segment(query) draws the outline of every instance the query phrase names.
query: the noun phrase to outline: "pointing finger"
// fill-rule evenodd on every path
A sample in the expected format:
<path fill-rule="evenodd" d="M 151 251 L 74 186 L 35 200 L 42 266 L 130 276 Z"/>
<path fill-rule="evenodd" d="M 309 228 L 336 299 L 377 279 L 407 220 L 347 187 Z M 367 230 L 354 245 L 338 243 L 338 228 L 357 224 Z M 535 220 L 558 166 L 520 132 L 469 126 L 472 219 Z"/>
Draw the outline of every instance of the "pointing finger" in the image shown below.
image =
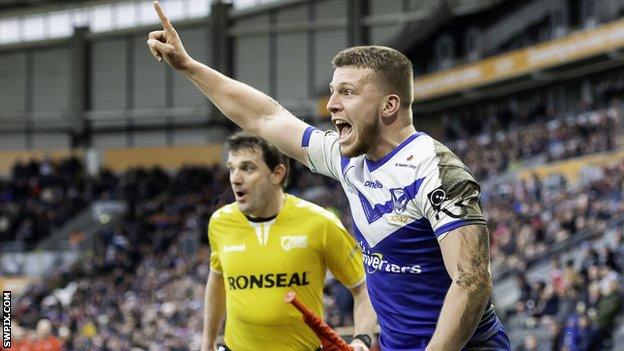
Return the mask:
<path fill-rule="evenodd" d="M 159 1 L 154 1 L 153 3 L 155 10 L 157 13 L 162 25 L 164 29 L 173 29 L 173 26 L 169 20 L 164 13 L 158 2 Z"/>

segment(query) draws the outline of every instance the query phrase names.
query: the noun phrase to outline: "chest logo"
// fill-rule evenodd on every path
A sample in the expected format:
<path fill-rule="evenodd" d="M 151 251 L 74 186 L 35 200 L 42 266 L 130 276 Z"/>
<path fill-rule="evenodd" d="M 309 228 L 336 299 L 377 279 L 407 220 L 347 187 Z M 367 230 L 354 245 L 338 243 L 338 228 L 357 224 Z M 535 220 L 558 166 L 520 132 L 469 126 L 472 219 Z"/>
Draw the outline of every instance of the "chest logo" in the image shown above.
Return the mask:
<path fill-rule="evenodd" d="M 406 191 L 402 188 L 394 188 L 390 189 L 391 196 L 394 212 L 398 214 L 405 211 L 409 198 L 406 193 Z"/>
<path fill-rule="evenodd" d="M 367 187 L 375 189 L 379 189 L 383 188 L 383 185 L 377 180 L 375 181 L 365 181 L 364 186 Z"/>
<path fill-rule="evenodd" d="M 281 244 L 282 248 L 286 251 L 290 251 L 291 249 L 300 248 L 304 248 L 308 247 L 307 239 L 307 235 L 293 235 L 291 236 L 282 236 L 281 239 Z"/>
<path fill-rule="evenodd" d="M 413 200 L 416 196 L 421 185 L 425 178 L 416 179 L 413 183 L 401 188 L 398 187 L 389 189 L 390 194 L 390 198 L 383 203 L 379 203 L 373 204 L 367 199 L 365 195 L 358 191 L 357 193 L 365 216 L 369 224 L 371 224 L 381 218 L 383 215 L 393 213 L 400 214 L 405 212 L 410 200 Z"/>

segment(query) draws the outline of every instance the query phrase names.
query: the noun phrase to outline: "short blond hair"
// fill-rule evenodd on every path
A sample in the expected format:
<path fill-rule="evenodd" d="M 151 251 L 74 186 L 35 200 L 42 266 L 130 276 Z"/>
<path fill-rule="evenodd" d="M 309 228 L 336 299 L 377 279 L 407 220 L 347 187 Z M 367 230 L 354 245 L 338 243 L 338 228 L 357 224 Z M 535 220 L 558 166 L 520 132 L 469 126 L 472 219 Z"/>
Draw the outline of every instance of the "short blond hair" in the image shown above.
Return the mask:
<path fill-rule="evenodd" d="M 353 66 L 360 68 L 371 69 L 385 86 L 386 92 L 398 95 L 401 100 L 401 107 L 405 108 L 409 108 L 413 102 L 413 70 L 411 61 L 399 51 L 385 46 L 356 46 L 344 50 L 340 52 L 333 58 L 332 63 L 334 67 Z"/>

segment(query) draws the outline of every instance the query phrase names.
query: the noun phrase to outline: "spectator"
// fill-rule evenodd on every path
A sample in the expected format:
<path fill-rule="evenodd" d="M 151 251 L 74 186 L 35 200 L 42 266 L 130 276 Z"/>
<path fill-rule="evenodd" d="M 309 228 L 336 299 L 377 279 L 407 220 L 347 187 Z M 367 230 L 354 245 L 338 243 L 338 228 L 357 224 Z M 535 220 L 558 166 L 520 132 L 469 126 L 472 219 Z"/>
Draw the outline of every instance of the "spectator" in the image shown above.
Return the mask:
<path fill-rule="evenodd" d="M 538 349 L 538 342 L 536 336 L 533 334 L 528 334 L 524 337 L 522 345 L 521 345 L 515 350 L 518 351 L 537 351 Z"/>
<path fill-rule="evenodd" d="M 596 336 L 594 339 L 593 347 L 598 347 L 604 343 L 610 341 L 615 324 L 615 319 L 622 309 L 622 299 L 619 282 L 615 279 L 610 281 L 603 296 L 599 301 L 596 310 Z"/>
<path fill-rule="evenodd" d="M 42 319 L 37 323 L 36 330 L 36 336 L 37 338 L 33 345 L 32 350 L 35 351 L 62 351 L 62 345 L 60 340 L 52 334 L 52 323 L 47 319 Z"/>
<path fill-rule="evenodd" d="M 22 327 L 18 325 L 14 325 L 12 328 L 12 343 L 10 349 L 5 348 L 0 345 L 0 350 L 5 350 L 26 351 L 32 351 L 34 350 L 32 341 L 30 339 L 28 334 Z"/>

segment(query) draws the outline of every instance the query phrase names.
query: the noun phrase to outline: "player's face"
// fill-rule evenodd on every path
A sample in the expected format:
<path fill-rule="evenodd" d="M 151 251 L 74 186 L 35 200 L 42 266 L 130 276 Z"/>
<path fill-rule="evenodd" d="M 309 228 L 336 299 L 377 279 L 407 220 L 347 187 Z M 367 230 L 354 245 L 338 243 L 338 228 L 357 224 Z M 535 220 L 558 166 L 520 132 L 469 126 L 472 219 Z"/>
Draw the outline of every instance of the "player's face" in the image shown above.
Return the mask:
<path fill-rule="evenodd" d="M 227 165 L 230 174 L 229 178 L 234 195 L 241 211 L 248 215 L 260 217 L 270 198 L 275 195 L 276 190 L 279 189 L 279 183 L 277 186 L 273 183 L 272 172 L 264 161 L 261 150 L 257 149 L 241 149 L 234 152 L 230 152 L 228 156 Z"/>
<path fill-rule="evenodd" d="M 330 87 L 331 94 L 327 107 L 331 114 L 332 120 L 339 134 L 339 143 L 342 156 L 353 157 L 370 152 L 379 134 L 380 113 L 383 102 L 384 96 L 378 86 L 377 78 L 372 70 L 359 68 L 352 66 L 336 67 Z"/>

